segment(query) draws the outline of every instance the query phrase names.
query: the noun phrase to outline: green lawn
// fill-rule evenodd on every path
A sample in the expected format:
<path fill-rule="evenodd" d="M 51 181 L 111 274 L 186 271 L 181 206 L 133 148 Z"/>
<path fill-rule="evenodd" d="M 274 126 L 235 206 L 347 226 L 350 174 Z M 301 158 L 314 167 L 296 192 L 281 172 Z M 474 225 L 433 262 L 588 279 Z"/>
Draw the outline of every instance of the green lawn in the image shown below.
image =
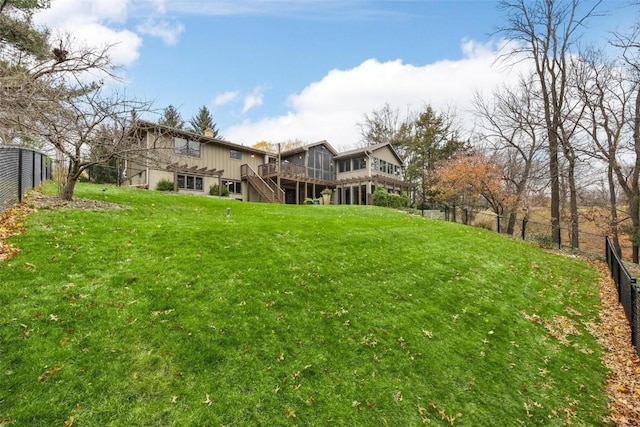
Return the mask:
<path fill-rule="evenodd" d="M 127 210 L 90 211 L 42 209 L 28 217 L 25 233 L 11 241 L 23 251 L 0 267 L 0 426 L 166 426 L 386 426 L 441 425 L 472 426 L 582 426 L 601 425 L 606 412 L 605 370 L 599 361 L 601 352 L 592 333 L 598 320 L 598 291 L 596 270 L 576 259 L 555 255 L 487 231 L 374 207 L 267 205 L 108 187 L 80 184 L 77 197 L 101 199 L 129 206 Z"/>

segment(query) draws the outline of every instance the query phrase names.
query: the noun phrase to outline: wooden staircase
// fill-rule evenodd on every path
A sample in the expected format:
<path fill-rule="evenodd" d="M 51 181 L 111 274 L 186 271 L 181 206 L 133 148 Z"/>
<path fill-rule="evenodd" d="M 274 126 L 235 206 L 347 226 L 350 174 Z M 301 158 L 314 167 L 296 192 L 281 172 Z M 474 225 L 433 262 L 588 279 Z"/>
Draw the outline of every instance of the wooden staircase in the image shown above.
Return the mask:
<path fill-rule="evenodd" d="M 270 203 L 280 203 L 279 194 L 253 170 L 250 166 L 245 164 L 241 168 L 242 178 L 247 180 L 247 181 L 260 195 L 263 200 Z"/>

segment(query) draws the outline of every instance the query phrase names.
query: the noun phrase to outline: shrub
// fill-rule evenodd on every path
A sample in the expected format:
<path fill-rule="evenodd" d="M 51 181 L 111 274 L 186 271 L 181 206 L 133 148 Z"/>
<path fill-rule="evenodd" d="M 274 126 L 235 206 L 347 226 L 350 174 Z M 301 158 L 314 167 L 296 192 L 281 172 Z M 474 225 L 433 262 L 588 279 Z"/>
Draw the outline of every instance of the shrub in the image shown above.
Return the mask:
<path fill-rule="evenodd" d="M 308 197 L 304 199 L 304 204 L 311 205 L 313 204 L 313 199 Z"/>
<path fill-rule="evenodd" d="M 377 206 L 389 207 L 399 209 L 406 208 L 409 206 L 410 202 L 409 198 L 404 193 L 400 195 L 394 194 L 390 194 L 385 188 L 381 187 L 377 187 L 373 194 L 372 199 L 373 204 Z"/>
<path fill-rule="evenodd" d="M 209 195 L 217 196 L 221 195 L 223 197 L 228 197 L 229 195 L 229 191 L 228 187 L 223 185 L 221 188 L 222 192 L 220 194 L 220 186 L 217 184 L 215 184 L 211 186 L 209 191 Z"/>
<path fill-rule="evenodd" d="M 157 183 L 156 188 L 157 191 L 173 191 L 174 189 L 174 185 L 173 181 L 166 179 L 162 179 Z"/>
<path fill-rule="evenodd" d="M 374 205 L 379 206 L 388 207 L 389 205 L 389 194 L 387 190 L 383 187 L 377 187 L 374 192 L 372 196 L 372 201 Z"/>

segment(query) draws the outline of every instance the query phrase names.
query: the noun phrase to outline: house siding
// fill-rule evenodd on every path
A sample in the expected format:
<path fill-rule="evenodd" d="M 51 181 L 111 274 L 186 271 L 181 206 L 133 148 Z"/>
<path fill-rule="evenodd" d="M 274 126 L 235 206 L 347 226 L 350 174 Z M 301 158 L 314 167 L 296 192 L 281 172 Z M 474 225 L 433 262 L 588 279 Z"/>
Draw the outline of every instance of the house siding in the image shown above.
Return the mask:
<path fill-rule="evenodd" d="M 242 146 L 229 146 L 213 141 L 200 143 L 200 156 L 194 156 L 184 155 L 174 152 L 174 136 L 162 136 L 153 132 L 147 132 L 146 138 L 148 147 L 154 146 L 160 149 L 160 160 L 153 165 L 146 162 L 127 161 L 127 181 L 129 185 L 143 186 L 149 189 L 155 189 L 160 181 L 164 179 L 175 182 L 176 173 L 164 169 L 167 165 L 176 163 L 180 166 L 203 168 L 210 170 L 224 171 L 221 177 L 201 175 L 196 170 L 192 173 L 184 172 L 179 174 L 203 178 L 203 190 L 179 189 L 181 193 L 200 194 L 208 194 L 210 187 L 222 182 L 224 186 L 227 181 L 242 181 L 241 166 L 247 164 L 257 171 L 258 166 L 268 161 L 268 155 L 253 152 L 249 150 L 243 150 Z M 231 193 L 228 197 L 243 200 L 256 200 L 260 197 L 245 184 L 247 183 L 242 183 L 242 193 Z M 232 150 L 238 158 L 232 158 Z M 183 139 L 189 139 L 187 135 Z"/>
<path fill-rule="evenodd" d="M 145 136 L 148 148 L 159 148 L 160 158 L 155 161 L 127 161 L 126 176 L 128 184 L 155 190 L 159 182 L 164 179 L 181 184 L 178 191 L 185 193 L 204 195 L 209 193 L 211 187 L 218 184 L 230 186 L 229 198 L 254 202 L 264 201 L 258 189 L 254 188 L 251 180 L 242 181 L 242 166 L 246 164 L 258 174 L 262 174 L 273 188 L 276 180 L 273 173 L 280 173 L 279 182 L 286 203 L 303 203 L 305 197 L 320 198 L 321 190 L 328 187 L 335 190 L 332 195 L 332 203 L 347 204 L 369 204 L 374 186 L 383 185 L 392 192 L 402 188 L 402 163 L 397 154 L 388 144 L 380 144 L 339 154 L 328 142 L 323 141 L 281 153 L 282 164 L 280 168 L 276 162 L 276 155 L 247 147 L 149 123 L 144 123 L 139 129 L 139 137 Z M 354 159 L 364 159 L 364 167 L 353 171 Z M 349 161 L 349 171 L 339 172 L 340 162 Z M 259 167 L 270 162 L 274 163 L 271 168 Z M 181 138 L 177 146 L 180 152 L 176 152 L 175 144 L 176 138 Z M 300 172 L 294 165 L 303 166 L 305 173 Z M 207 175 L 214 171 L 222 171 L 221 175 Z M 177 175 L 185 175 L 184 180 L 177 181 Z M 172 164 L 171 170 L 166 169 Z"/>

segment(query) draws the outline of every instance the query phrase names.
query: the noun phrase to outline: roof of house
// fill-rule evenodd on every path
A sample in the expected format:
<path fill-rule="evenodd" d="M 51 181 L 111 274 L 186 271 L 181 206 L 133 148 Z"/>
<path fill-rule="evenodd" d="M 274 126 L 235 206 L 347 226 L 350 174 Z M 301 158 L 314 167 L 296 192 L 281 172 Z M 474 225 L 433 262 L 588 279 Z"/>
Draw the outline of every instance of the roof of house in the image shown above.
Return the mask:
<path fill-rule="evenodd" d="M 325 140 L 320 141 L 308 144 L 288 150 L 281 152 L 281 156 L 287 156 L 307 151 L 314 146 L 323 145 L 328 149 L 333 156 L 337 156 L 338 152 Z"/>
<path fill-rule="evenodd" d="M 395 149 L 391 143 L 379 143 L 377 144 L 371 145 L 340 153 L 341 154 L 335 155 L 336 159 L 349 158 L 354 157 L 358 155 L 369 155 L 376 151 L 385 147 L 388 147 L 400 163 L 400 164 L 404 164 L 400 156 Z"/>
<path fill-rule="evenodd" d="M 186 130 L 178 129 L 143 120 L 138 120 L 132 130 L 133 131 L 139 129 L 147 131 L 154 130 L 174 136 L 181 136 L 206 144 L 215 144 L 242 151 L 262 155 L 274 156 L 274 154 L 263 150 L 243 145 L 230 142 L 222 139 L 214 138 L 192 132 Z"/>

